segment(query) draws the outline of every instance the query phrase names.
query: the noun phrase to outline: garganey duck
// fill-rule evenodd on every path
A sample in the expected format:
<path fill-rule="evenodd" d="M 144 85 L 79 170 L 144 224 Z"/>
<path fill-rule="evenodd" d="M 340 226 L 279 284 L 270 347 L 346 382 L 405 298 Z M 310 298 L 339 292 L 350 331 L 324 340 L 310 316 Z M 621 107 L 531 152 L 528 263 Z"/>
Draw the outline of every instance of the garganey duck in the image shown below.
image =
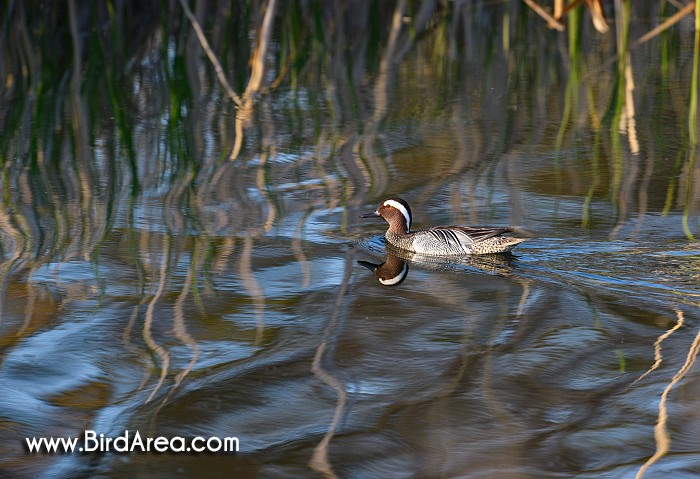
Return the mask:
<path fill-rule="evenodd" d="M 502 236 L 504 233 L 513 232 L 513 228 L 506 227 L 439 226 L 411 232 L 412 216 L 411 209 L 406 201 L 397 197 L 392 197 L 383 201 L 375 211 L 360 215 L 363 218 L 382 217 L 390 226 L 384 235 L 388 243 L 396 248 L 423 255 L 436 256 L 448 256 L 501 253 L 509 251 L 526 239 Z"/>

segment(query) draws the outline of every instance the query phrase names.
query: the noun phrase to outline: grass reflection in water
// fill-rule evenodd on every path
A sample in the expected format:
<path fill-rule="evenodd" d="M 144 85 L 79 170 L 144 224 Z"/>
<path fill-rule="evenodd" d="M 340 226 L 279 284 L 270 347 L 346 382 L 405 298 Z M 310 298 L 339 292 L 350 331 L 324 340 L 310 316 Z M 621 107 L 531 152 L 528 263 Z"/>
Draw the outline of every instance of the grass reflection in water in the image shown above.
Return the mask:
<path fill-rule="evenodd" d="M 699 467 L 696 379 L 698 177 L 697 147 L 698 17 L 690 6 L 666 2 L 554 2 L 550 12 L 543 1 L 305 2 L 83 2 L 68 0 L 65 11 L 51 4 L 9 2 L 1 9 L 0 176 L 0 337 L 3 362 L 2 471 L 13 476 L 126 476 L 157 474 L 269 476 L 462 477 L 466 473 L 504 477 L 622 477 L 689 474 Z M 436 264 L 388 256 L 374 229 L 355 221 L 359 212 L 393 194 L 404 196 L 425 213 L 424 224 L 515 224 L 534 232 L 514 257 Z M 155 435 L 241 436 L 241 455 L 160 455 L 135 456 L 27 455 L 18 439 L 30 434 L 77 435 L 87 427 L 115 436 L 128 428 Z M 368 256 L 377 272 L 408 273 L 391 288 L 382 287 L 360 264 Z"/>

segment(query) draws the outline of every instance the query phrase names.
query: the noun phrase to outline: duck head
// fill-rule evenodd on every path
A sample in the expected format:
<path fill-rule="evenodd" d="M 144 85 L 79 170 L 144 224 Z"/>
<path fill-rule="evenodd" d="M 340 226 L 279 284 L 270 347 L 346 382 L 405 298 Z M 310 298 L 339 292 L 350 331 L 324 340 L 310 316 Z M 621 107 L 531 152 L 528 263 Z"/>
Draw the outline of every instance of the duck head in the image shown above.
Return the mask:
<path fill-rule="evenodd" d="M 383 201 L 375 211 L 363 214 L 359 217 L 365 218 L 376 217 L 382 217 L 389 225 L 389 231 L 395 234 L 400 235 L 409 233 L 412 219 L 412 215 L 411 210 L 407 202 L 400 198 L 396 197 L 392 197 Z"/>

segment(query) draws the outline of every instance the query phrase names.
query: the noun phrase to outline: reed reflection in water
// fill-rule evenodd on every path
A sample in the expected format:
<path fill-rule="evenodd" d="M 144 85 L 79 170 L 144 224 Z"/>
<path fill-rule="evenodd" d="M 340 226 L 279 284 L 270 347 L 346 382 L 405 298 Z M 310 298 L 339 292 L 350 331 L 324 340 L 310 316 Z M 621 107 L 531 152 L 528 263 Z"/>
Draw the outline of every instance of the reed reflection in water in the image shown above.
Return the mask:
<path fill-rule="evenodd" d="M 566 13 L 564 32 L 551 31 L 524 2 L 169 2 L 160 8 L 140 2 L 70 2 L 65 16 L 55 6 L 9 1 L 1 14 L 0 171 L 0 323 L 1 355 L 0 473 L 13 477 L 177 477 L 335 477 L 654 477 L 695 477 L 700 467 L 697 414 L 698 226 L 697 100 L 698 37 L 690 16 L 649 37 L 676 14 L 671 3 L 610 2 L 601 14 L 611 30 L 603 35 L 581 5 Z M 420 226 L 439 224 L 514 224 L 534 233 L 515 255 L 436 263 L 387 253 L 376 226 L 358 223 L 358 213 L 392 194 L 404 196 L 423 213 Z M 79 436 L 87 428 L 115 437 L 126 429 L 150 436 L 239 436 L 240 454 L 53 455 L 28 453 L 21 439 L 27 436 Z M 394 288 L 385 288 L 363 267 L 368 265 Z"/>

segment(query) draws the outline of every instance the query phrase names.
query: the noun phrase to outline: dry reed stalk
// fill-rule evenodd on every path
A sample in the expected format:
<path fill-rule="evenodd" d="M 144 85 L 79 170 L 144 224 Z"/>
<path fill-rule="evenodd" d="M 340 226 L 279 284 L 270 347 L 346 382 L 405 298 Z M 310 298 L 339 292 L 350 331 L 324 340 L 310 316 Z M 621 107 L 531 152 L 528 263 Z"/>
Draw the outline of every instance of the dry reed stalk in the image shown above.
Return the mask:
<path fill-rule="evenodd" d="M 657 422 L 654 430 L 654 434 L 656 445 L 656 451 L 642 466 L 635 475 L 635 479 L 642 479 L 649 467 L 650 467 L 669 452 L 671 444 L 671 438 L 667 428 L 668 418 L 668 413 L 666 404 L 668 396 L 671 390 L 677 383 L 683 379 L 694 363 L 700 353 L 700 332 L 699 330 L 689 349 L 686 360 L 682 366 L 663 390 L 659 403 L 659 412 Z M 679 323 L 682 319 L 682 312 L 678 311 L 679 315 Z"/>
<path fill-rule="evenodd" d="M 540 6 L 532 0 L 524 0 L 524 2 L 547 22 L 549 27 L 557 30 L 558 31 L 564 31 L 565 29 L 564 25 L 551 15 L 547 12 Z"/>
<path fill-rule="evenodd" d="M 601 0 L 584 0 L 584 3 L 589 11 L 591 15 L 593 24 L 596 29 L 601 33 L 606 33 L 609 28 L 606 21 L 604 16 L 602 7 Z"/>
<path fill-rule="evenodd" d="M 200 25 L 191 10 L 187 4 L 186 0 L 179 0 L 181 5 L 192 25 L 202 47 L 215 69 L 219 81 L 229 97 L 238 108 L 243 104 L 240 98 L 233 90 L 227 80 L 222 67 L 216 56 L 212 50 Z"/>
<path fill-rule="evenodd" d="M 639 45 L 646 42 L 680 21 L 684 17 L 690 13 L 695 9 L 695 2 L 691 2 L 685 6 L 675 14 L 668 18 L 661 24 L 650 31 L 641 37 L 635 43 Z"/>

